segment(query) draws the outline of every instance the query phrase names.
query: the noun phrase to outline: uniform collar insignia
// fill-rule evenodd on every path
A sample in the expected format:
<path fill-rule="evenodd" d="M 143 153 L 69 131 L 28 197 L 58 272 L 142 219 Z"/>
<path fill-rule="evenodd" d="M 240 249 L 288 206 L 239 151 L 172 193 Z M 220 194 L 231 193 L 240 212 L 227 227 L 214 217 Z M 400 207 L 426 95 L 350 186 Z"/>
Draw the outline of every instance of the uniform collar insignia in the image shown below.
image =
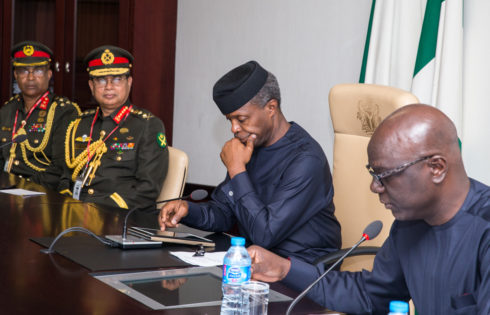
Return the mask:
<path fill-rule="evenodd" d="M 40 109 L 45 110 L 46 110 L 49 102 L 49 97 L 47 96 L 45 96 L 42 100 L 39 106 Z"/>
<path fill-rule="evenodd" d="M 117 113 L 113 118 L 114 122 L 115 121 L 118 125 L 124 117 L 129 113 L 129 108 L 127 106 L 123 106 Z"/>

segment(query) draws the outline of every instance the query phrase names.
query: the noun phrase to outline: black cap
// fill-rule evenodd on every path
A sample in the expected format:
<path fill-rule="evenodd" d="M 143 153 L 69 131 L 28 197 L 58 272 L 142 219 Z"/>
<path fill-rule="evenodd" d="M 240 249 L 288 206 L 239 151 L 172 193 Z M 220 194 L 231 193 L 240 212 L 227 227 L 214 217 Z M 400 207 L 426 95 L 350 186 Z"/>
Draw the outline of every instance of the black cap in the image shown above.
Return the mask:
<path fill-rule="evenodd" d="M 11 53 L 12 58 L 13 66 L 17 67 L 20 66 L 36 66 L 47 65 L 51 60 L 53 53 L 48 47 L 38 42 L 34 41 L 23 41 L 13 46 Z"/>
<path fill-rule="evenodd" d="M 213 88 L 213 98 L 220 110 L 224 115 L 228 114 L 238 109 L 247 103 L 257 94 L 264 85 L 268 76 L 268 72 L 255 61 L 250 61 L 233 69 L 227 73 L 216 82 Z"/>
<path fill-rule="evenodd" d="M 114 46 L 105 45 L 94 49 L 85 57 L 84 62 L 87 66 L 87 70 L 90 76 L 94 77 L 112 75 L 119 75 L 128 74 L 132 66 L 132 62 L 134 58 L 129 52 L 121 48 Z"/>

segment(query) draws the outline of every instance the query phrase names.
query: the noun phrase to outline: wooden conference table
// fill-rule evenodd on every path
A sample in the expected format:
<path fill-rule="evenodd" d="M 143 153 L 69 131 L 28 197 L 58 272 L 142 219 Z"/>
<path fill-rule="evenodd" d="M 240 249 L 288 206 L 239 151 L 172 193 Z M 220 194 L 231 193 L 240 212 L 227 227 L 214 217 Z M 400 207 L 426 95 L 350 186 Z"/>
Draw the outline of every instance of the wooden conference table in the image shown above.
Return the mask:
<path fill-rule="evenodd" d="M 79 202 L 21 178 L 1 172 L 0 177 L 0 189 L 13 185 L 18 188 L 46 192 L 43 196 L 24 197 L 0 193 L 0 248 L 1 252 L 0 265 L 0 314 L 161 314 L 219 314 L 219 306 L 155 311 L 98 280 L 93 277 L 90 270 L 56 253 L 48 255 L 40 252 L 41 246 L 29 239 L 39 237 L 54 237 L 68 227 L 81 226 L 89 229 L 98 235 L 121 234 L 122 226 L 127 210 L 109 209 L 93 204 Z M 136 211 L 128 220 L 129 225 L 156 227 L 156 216 Z M 320 306 L 305 298 L 294 308 L 294 314 L 318 314 L 326 312 Z M 269 303 L 268 314 L 284 314 L 289 302 Z M 272 284 L 271 288 L 294 298 L 298 294 L 280 284 Z M 80 234 L 89 238 L 91 236 Z"/>

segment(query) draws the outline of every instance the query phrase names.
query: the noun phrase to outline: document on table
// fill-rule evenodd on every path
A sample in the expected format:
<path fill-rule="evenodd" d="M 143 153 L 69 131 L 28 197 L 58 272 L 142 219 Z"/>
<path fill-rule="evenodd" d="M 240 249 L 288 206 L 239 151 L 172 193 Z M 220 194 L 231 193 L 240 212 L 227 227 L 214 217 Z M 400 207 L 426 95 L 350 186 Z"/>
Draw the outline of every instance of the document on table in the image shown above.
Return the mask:
<path fill-rule="evenodd" d="M 0 190 L 0 193 L 5 193 L 13 195 L 15 195 L 23 197 L 29 197 L 34 196 L 43 195 L 47 194 L 45 192 L 41 192 L 33 191 L 22 189 L 3 189 L 5 190 Z"/>
<path fill-rule="evenodd" d="M 194 256 L 195 252 L 169 252 L 173 255 L 177 257 L 187 263 L 194 265 L 206 267 L 214 266 L 218 266 L 223 264 L 223 260 L 226 252 L 207 252 L 202 256 Z"/>

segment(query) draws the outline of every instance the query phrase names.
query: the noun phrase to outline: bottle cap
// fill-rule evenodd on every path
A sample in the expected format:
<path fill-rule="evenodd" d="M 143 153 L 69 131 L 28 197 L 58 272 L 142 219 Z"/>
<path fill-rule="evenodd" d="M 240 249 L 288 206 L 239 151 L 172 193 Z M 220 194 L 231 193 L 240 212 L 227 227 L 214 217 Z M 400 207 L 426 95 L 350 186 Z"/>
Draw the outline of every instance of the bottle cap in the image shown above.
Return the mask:
<path fill-rule="evenodd" d="M 245 238 L 241 237 L 232 237 L 231 240 L 231 245 L 234 246 L 244 246 L 245 244 Z"/>
<path fill-rule="evenodd" d="M 408 313 L 409 309 L 409 306 L 407 302 L 403 301 L 391 301 L 389 306 L 390 312 L 399 313 Z"/>

